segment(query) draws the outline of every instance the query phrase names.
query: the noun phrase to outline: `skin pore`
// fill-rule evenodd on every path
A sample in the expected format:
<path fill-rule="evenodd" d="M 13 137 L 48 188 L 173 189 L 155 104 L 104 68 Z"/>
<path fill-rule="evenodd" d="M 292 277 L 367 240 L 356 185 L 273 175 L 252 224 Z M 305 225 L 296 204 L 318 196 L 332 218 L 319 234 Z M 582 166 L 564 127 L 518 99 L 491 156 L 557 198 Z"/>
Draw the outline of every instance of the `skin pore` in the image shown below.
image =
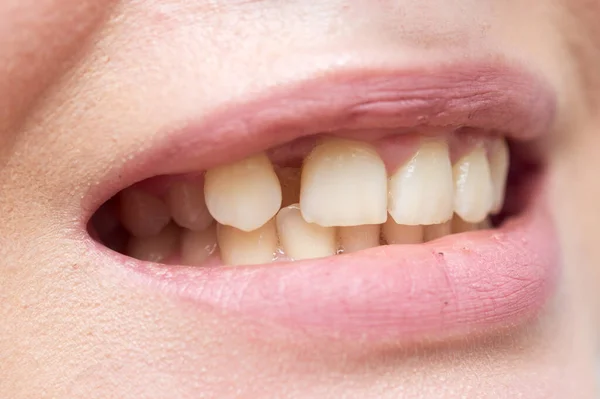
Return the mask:
<path fill-rule="evenodd" d="M 595 382 L 597 282 L 600 278 L 596 235 L 600 192 L 596 171 L 600 168 L 600 33 L 596 16 L 600 14 L 600 0 L 470 0 L 310 1 L 7 0 L 0 4 L 0 223 L 0 397 L 21 398 L 253 398 L 463 398 L 534 398 L 595 397 Z M 107 169 L 120 168 L 133 156 L 158 141 L 180 121 L 203 116 L 267 88 L 315 77 L 332 69 L 406 66 L 476 59 L 487 56 L 517 59 L 549 82 L 558 99 L 557 119 L 551 136 L 541 146 L 548 155 L 549 203 L 560 239 L 561 265 L 558 288 L 540 317 L 522 328 L 502 330 L 495 335 L 444 344 L 387 345 L 374 347 L 363 341 L 332 340 L 266 322 L 258 327 L 239 317 L 171 298 L 122 276 L 128 273 L 89 253 L 76 226 L 84 197 L 105 177 Z"/>

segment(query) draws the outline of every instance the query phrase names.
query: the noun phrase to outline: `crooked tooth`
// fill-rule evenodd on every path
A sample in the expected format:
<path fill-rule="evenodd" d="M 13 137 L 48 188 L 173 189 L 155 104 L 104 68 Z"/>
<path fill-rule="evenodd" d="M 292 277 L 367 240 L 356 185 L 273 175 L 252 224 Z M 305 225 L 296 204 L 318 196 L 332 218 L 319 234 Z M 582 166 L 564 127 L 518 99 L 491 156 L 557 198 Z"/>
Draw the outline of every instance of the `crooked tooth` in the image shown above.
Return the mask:
<path fill-rule="evenodd" d="M 380 241 L 381 225 L 368 225 L 356 226 L 338 227 L 338 234 L 340 241 L 340 245 L 344 253 L 350 253 L 378 246 L 380 245 Z"/>
<path fill-rule="evenodd" d="M 395 172 L 389 179 L 388 211 L 396 223 L 404 225 L 426 225 L 442 223 L 452 218 L 453 209 L 452 196 L 453 192 L 452 169 L 449 155 L 448 146 L 445 140 L 435 139 L 426 139 L 421 143 L 420 147 L 412 158 Z"/>
<path fill-rule="evenodd" d="M 129 188 L 122 191 L 120 195 L 120 219 L 123 226 L 133 235 L 139 237 L 147 237 L 156 235 L 163 230 L 170 220 L 170 214 L 166 205 L 160 198 L 145 191 L 134 188 Z"/>
<path fill-rule="evenodd" d="M 338 226 L 351 226 L 384 223 L 387 217 L 387 178 L 385 166 L 374 147 L 366 143 L 343 139 L 329 138 L 317 145 L 305 160 L 301 178 L 300 206 L 302 215 L 306 221 L 327 227 Z"/>
<path fill-rule="evenodd" d="M 192 230 L 199 231 L 203 230 L 210 226 L 214 219 L 209 212 L 205 202 L 204 189 L 203 184 L 179 181 L 172 184 L 167 194 L 167 202 L 172 216 L 175 222 L 182 227 Z"/>
<path fill-rule="evenodd" d="M 158 263 L 162 262 L 175 252 L 180 236 L 180 228 L 173 224 L 169 224 L 161 231 L 157 234 L 152 236 L 140 237 L 132 236 L 129 241 L 126 251 L 127 255 L 137 259 Z"/>
<path fill-rule="evenodd" d="M 298 204 L 294 204 L 280 210 L 276 217 L 277 229 L 279 236 L 280 243 L 287 257 L 296 260 L 325 257 L 335 255 L 337 251 L 336 234 L 336 229 L 333 227 L 325 227 L 305 221 L 302 215 Z"/>
<path fill-rule="evenodd" d="M 284 167 L 276 169 L 276 172 L 279 178 L 282 191 L 282 202 L 281 207 L 285 207 L 299 202 L 300 198 L 300 187 L 301 169 L 299 168 Z"/>
<path fill-rule="evenodd" d="M 383 237 L 387 243 L 392 245 L 397 244 L 417 244 L 423 242 L 424 234 L 424 227 L 421 225 L 405 225 L 397 224 L 391 217 L 386 222 L 382 227 Z"/>
<path fill-rule="evenodd" d="M 262 153 L 237 162 L 213 168 L 207 171 L 205 177 L 205 197 L 207 206 L 210 213 L 220 224 L 234 227 L 240 230 L 248 232 L 254 231 L 269 221 L 277 212 L 281 206 L 282 198 L 281 187 L 273 166 L 266 154 Z"/>
<path fill-rule="evenodd" d="M 452 219 L 444 223 L 433 225 L 429 225 L 424 227 L 424 241 L 426 242 L 435 240 L 444 236 L 452 234 Z"/>
<path fill-rule="evenodd" d="M 201 265 L 216 251 L 217 245 L 216 225 L 214 224 L 202 231 L 184 230 L 181 237 L 181 264 L 193 266 Z"/>
<path fill-rule="evenodd" d="M 221 225 L 217 226 L 217 240 L 219 247 L 222 260 L 224 264 L 233 266 L 242 265 L 255 265 L 269 263 L 273 261 L 278 242 L 275 224 L 272 219 L 257 229 L 252 231 L 246 232 L 231 226 Z"/>
<path fill-rule="evenodd" d="M 453 167 L 454 183 L 454 210 L 457 215 L 467 222 L 474 223 L 478 223 L 482 221 L 486 218 L 492 207 L 494 199 L 494 190 L 492 185 L 489 164 L 486 155 L 485 150 L 482 146 L 478 146 L 469 153 L 461 158 Z"/>
<path fill-rule="evenodd" d="M 505 194 L 506 183 L 510 161 L 509 158 L 509 151 L 508 146 L 504 138 L 496 138 L 492 143 L 489 156 L 489 162 L 491 178 L 494 192 L 494 199 L 492 207 L 492 213 L 499 213 L 503 206 Z"/>

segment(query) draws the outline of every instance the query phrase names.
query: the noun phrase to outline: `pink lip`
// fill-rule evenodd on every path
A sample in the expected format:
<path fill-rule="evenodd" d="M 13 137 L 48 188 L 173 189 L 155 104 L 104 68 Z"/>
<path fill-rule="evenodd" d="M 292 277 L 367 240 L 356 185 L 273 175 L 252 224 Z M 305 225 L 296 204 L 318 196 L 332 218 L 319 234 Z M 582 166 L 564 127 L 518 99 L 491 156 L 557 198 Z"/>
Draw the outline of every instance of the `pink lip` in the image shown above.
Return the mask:
<path fill-rule="evenodd" d="M 381 247 L 353 254 L 311 261 L 238 268 L 199 268 L 159 265 L 118 257 L 119 262 L 149 286 L 183 299 L 255 320 L 271 321 L 290 327 L 318 333 L 400 340 L 446 337 L 488 331 L 499 327 L 519 325 L 537 315 L 553 290 L 558 268 L 556 238 L 544 205 L 543 190 L 538 190 L 535 198 L 522 214 L 499 229 L 454 235 L 427 244 Z M 545 83 L 524 71 L 500 65 L 459 65 L 436 70 L 340 72 L 288 88 L 280 89 L 246 103 L 231 105 L 182 130 L 170 133 L 120 171 L 121 180 L 109 174 L 104 184 L 86 198 L 84 221 L 111 195 L 133 183 L 157 175 L 202 170 L 302 136 L 327 131 L 369 129 L 394 129 L 400 131 L 421 126 L 468 126 L 492 130 L 520 139 L 537 138 L 550 129 L 555 111 L 555 98 Z"/>

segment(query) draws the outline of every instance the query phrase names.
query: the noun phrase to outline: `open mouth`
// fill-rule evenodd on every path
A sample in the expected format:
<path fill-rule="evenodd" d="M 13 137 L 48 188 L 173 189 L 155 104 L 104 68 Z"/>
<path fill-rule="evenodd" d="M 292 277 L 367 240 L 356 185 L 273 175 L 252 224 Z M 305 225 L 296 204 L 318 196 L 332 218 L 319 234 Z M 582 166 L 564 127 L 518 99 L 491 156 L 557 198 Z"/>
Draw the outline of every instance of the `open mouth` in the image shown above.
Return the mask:
<path fill-rule="evenodd" d="M 117 183 L 111 175 L 95 197 L 85 221 L 95 246 L 159 290 L 224 311 L 312 331 L 399 341 L 466 335 L 521 325 L 538 314 L 552 289 L 557 261 L 554 233 L 544 205 L 543 157 L 534 157 L 526 148 L 551 127 L 555 100 L 543 84 L 525 72 L 504 66 L 452 66 L 442 71 L 352 73 L 323 78 L 228 109 L 207 120 L 171 134 L 133 161 Z"/>

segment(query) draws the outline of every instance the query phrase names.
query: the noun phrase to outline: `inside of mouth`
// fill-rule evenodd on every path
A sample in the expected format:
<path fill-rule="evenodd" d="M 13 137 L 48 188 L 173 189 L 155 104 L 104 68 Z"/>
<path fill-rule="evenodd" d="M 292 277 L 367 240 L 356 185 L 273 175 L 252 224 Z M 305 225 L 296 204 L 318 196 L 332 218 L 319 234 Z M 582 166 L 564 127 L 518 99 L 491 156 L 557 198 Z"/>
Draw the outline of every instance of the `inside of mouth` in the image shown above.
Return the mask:
<path fill-rule="evenodd" d="M 176 176 L 157 176 L 125 188 L 103 204 L 90 219 L 88 230 L 93 238 L 112 250 L 143 261 L 190 266 L 252 265 L 336 256 L 383 245 L 420 244 L 456 234 L 497 227 L 507 218 L 517 215 L 524 209 L 527 190 L 535 168 L 514 157 L 505 138 L 501 134 L 460 129 L 449 132 L 431 131 L 399 135 L 375 134 L 364 140 L 349 139 L 331 135 L 303 138 L 229 164 Z"/>

